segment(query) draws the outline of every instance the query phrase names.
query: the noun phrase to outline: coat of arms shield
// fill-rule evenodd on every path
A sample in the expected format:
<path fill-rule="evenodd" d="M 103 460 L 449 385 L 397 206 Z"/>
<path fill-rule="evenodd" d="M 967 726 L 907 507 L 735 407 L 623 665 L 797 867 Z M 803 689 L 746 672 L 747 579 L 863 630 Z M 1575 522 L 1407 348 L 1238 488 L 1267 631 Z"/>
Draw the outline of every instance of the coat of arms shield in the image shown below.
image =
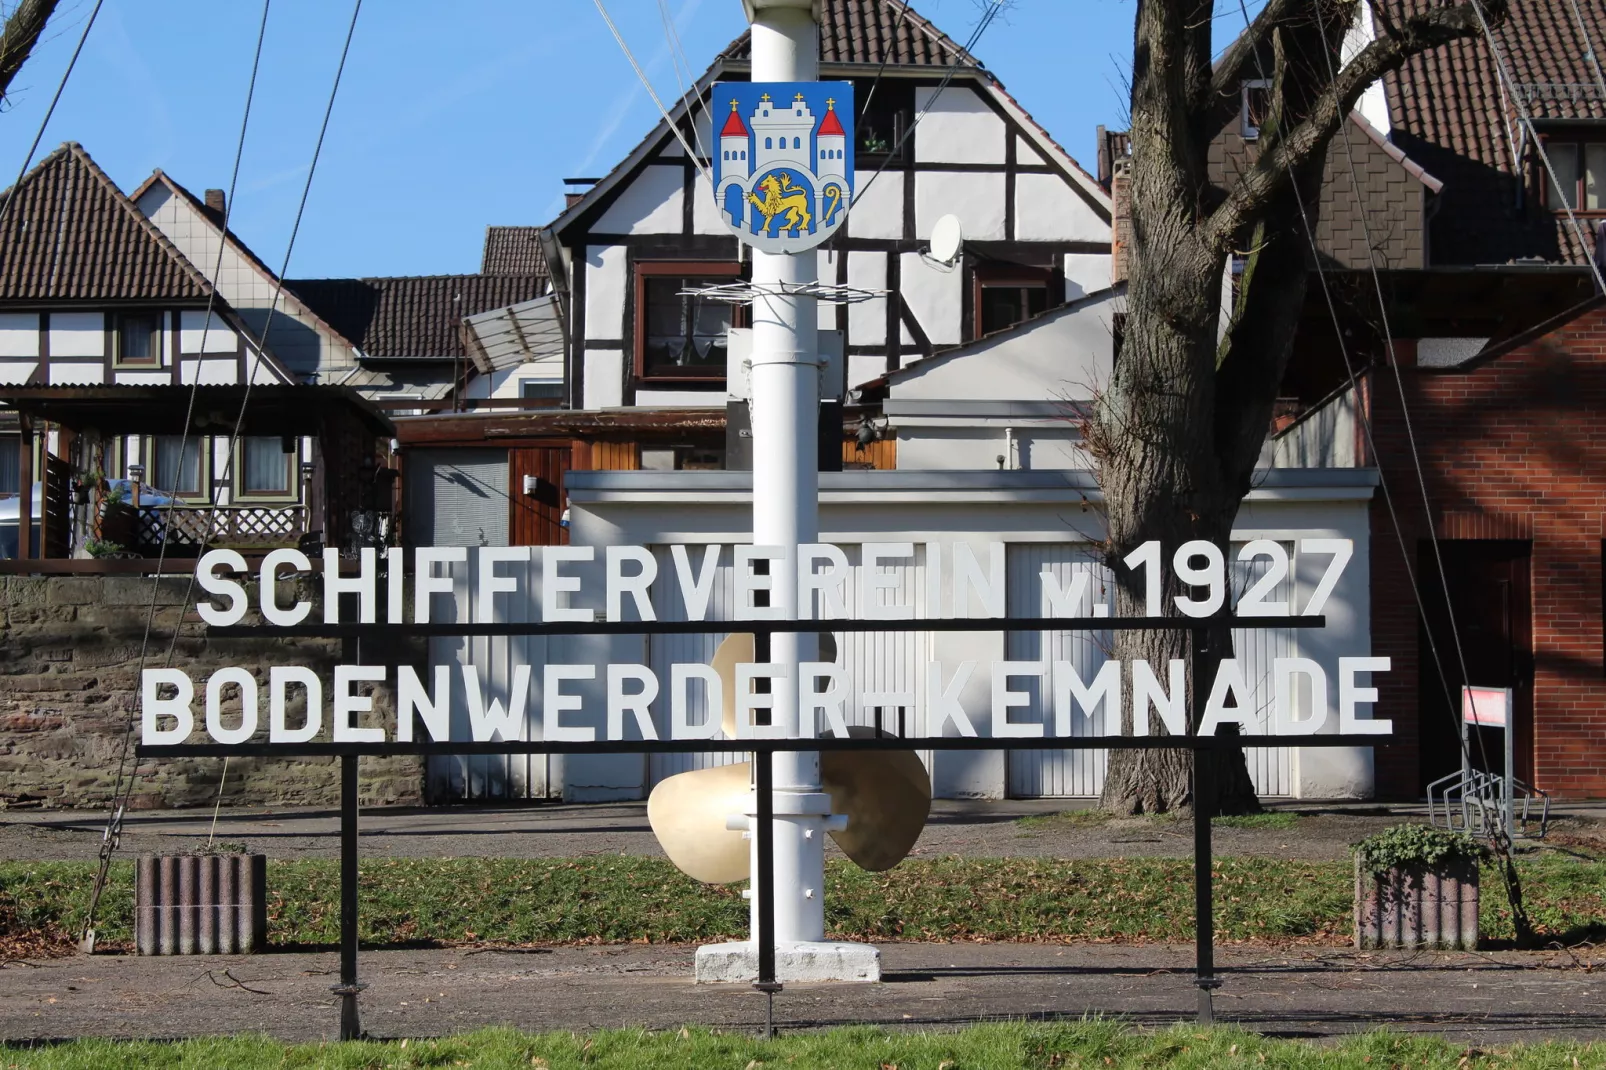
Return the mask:
<path fill-rule="evenodd" d="M 712 153 L 714 194 L 721 219 L 744 242 L 762 251 L 782 253 L 801 252 L 818 246 L 844 223 L 852 198 L 854 173 L 853 92 L 851 82 L 752 83 L 715 83 L 712 92 L 713 125 L 717 132 Z"/>

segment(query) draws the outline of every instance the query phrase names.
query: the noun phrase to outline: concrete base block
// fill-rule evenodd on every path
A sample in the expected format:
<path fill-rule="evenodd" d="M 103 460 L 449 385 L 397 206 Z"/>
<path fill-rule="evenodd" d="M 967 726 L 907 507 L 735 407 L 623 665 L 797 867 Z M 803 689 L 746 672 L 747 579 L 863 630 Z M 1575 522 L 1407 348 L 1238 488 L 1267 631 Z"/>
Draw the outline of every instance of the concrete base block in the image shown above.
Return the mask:
<path fill-rule="evenodd" d="M 776 979 L 783 983 L 832 982 L 879 982 L 881 978 L 880 951 L 873 946 L 864 944 L 827 942 L 779 943 L 776 948 Z M 700 946 L 696 955 L 695 979 L 697 983 L 753 983 L 758 979 L 756 946 L 748 941 Z"/>

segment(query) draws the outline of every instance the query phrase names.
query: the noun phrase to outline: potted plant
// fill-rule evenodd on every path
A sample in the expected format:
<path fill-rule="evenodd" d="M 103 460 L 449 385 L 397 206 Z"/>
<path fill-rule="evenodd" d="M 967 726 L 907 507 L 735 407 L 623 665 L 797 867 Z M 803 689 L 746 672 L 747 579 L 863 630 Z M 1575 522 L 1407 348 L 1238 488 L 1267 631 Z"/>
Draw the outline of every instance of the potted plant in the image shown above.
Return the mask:
<path fill-rule="evenodd" d="M 131 545 L 135 540 L 138 518 L 131 504 L 126 500 L 123 488 L 116 484 L 105 484 L 106 488 L 100 499 L 99 524 L 99 541 L 120 544 L 119 548 Z"/>
<path fill-rule="evenodd" d="M 124 551 L 123 544 L 102 538 L 91 538 L 86 540 L 83 545 L 85 551 L 89 557 L 98 559 L 115 557 Z"/>
<path fill-rule="evenodd" d="M 1479 865 L 1488 851 L 1468 835 L 1415 824 L 1392 826 L 1355 845 L 1355 943 L 1358 948 L 1473 949 L 1478 945 Z"/>

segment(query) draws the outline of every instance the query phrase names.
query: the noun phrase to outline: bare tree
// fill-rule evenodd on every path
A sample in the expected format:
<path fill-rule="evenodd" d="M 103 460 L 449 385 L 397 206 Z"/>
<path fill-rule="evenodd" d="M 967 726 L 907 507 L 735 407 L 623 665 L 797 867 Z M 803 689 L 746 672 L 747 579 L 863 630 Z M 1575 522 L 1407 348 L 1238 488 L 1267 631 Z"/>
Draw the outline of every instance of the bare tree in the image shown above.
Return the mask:
<path fill-rule="evenodd" d="M 0 99 L 4 98 L 13 79 L 29 57 L 57 5 L 57 0 L 20 0 L 4 18 L 4 26 L 0 33 Z"/>
<path fill-rule="evenodd" d="M 1207 540 L 1227 551 L 1232 522 L 1254 476 L 1306 293 L 1321 179 L 1329 144 L 1368 87 L 1415 55 L 1482 32 L 1476 3 L 1492 26 L 1504 22 L 1508 0 L 1476 0 L 1416 5 L 1415 15 L 1394 19 L 1375 11 L 1376 37 L 1345 65 L 1339 50 L 1362 0 L 1269 0 L 1252 23 L 1212 63 L 1213 0 L 1138 0 L 1131 90 L 1131 234 L 1126 326 L 1119 363 L 1086 428 L 1105 499 L 1119 615 L 1146 616 L 1144 578 L 1120 562 L 1146 541 L 1159 541 L 1168 576 L 1164 612 L 1175 614 L 1170 556 L 1185 541 Z M 1124 813 L 1166 811 L 1191 806 L 1191 758 L 1181 750 L 1113 751 L 1103 788 L 1103 808 Z M 1208 145 L 1220 129 L 1223 98 L 1237 99 L 1243 79 L 1264 77 L 1272 82 L 1255 158 L 1226 189 L 1212 183 L 1207 168 Z M 1190 656 L 1185 632 L 1127 632 L 1116 633 L 1116 657 L 1160 666 Z M 1217 760 L 1218 807 L 1225 813 L 1259 808 L 1241 751 L 1221 751 Z M 1209 682 L 1232 643 L 1227 627 L 1213 625 L 1195 663 L 1200 682 Z M 1223 272 L 1234 249 L 1250 250 L 1226 329 L 1221 331 Z"/>

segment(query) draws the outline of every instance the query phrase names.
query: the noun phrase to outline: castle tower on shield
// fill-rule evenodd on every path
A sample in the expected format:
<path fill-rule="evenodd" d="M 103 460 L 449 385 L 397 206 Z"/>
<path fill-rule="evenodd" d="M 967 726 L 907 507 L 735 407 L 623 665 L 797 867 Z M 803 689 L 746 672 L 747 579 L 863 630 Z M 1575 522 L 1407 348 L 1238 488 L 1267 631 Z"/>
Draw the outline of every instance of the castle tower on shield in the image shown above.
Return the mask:
<path fill-rule="evenodd" d="M 740 227 L 745 213 L 743 199 L 751 173 L 751 162 L 749 158 L 749 133 L 737 111 L 737 102 L 732 99 L 730 113 L 720 133 L 720 186 L 716 193 L 716 203 L 720 204 L 731 225 Z"/>
<path fill-rule="evenodd" d="M 805 179 L 814 171 L 811 165 L 811 141 L 815 125 L 813 115 L 800 92 L 790 104 L 783 105 L 772 101 L 768 94 L 763 95 L 750 120 L 753 132 L 754 158 L 750 174 L 758 175 L 773 167 L 786 166 L 798 169 Z"/>
<path fill-rule="evenodd" d="M 826 191 L 833 185 L 841 191 L 848 189 L 846 170 L 846 134 L 834 109 L 835 98 L 827 98 L 827 111 L 819 126 L 816 137 L 817 149 L 814 169 L 817 177 L 816 192 L 818 209 L 817 214 L 823 225 L 828 225 L 830 218 L 841 205 L 842 192 L 836 195 L 836 205 Z"/>

